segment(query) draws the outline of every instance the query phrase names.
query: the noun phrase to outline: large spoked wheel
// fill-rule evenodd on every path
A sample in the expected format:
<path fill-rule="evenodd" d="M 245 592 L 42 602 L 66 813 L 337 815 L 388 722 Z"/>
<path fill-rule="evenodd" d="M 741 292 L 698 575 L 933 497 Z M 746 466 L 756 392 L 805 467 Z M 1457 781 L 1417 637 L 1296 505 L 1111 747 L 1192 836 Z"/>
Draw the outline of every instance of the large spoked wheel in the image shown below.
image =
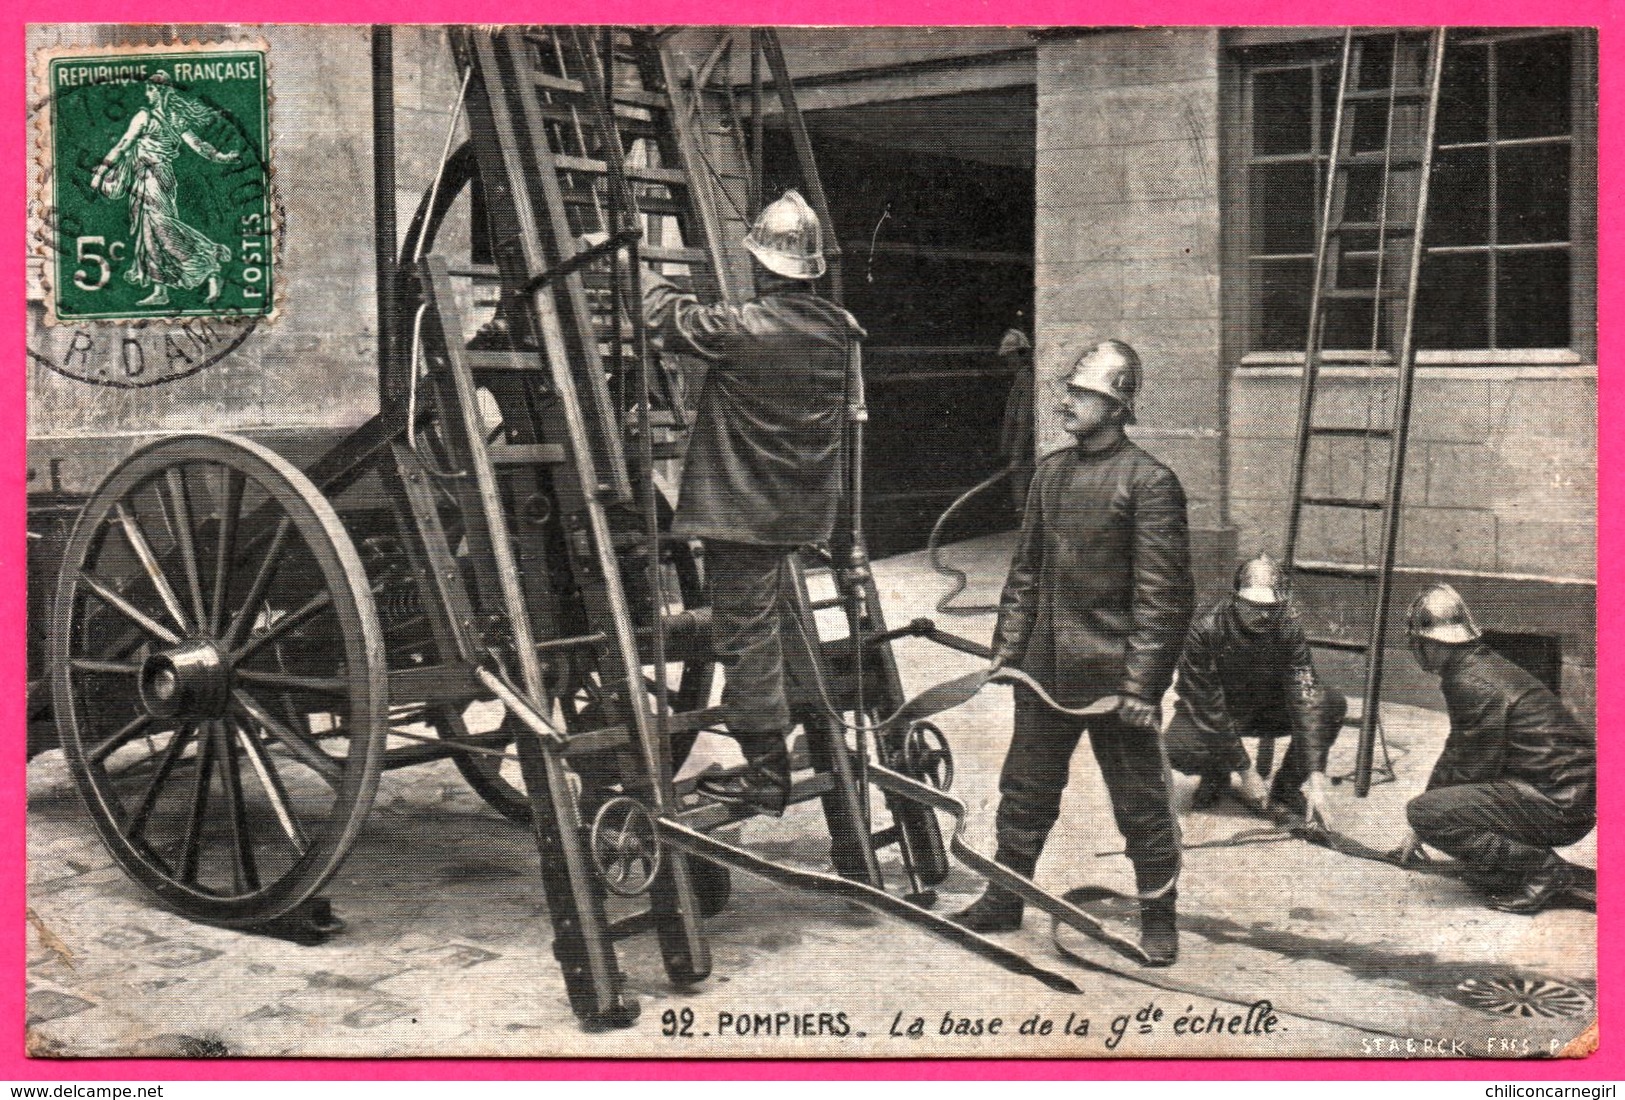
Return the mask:
<path fill-rule="evenodd" d="M 191 433 L 170 438 L 137 452 L 112 472 L 87 503 L 69 540 L 57 586 L 50 646 L 55 716 L 68 763 L 98 831 L 121 867 L 163 902 L 195 920 L 251 925 L 284 915 L 317 892 L 346 856 L 375 795 L 387 729 L 387 685 L 381 632 L 363 566 L 335 511 L 301 472 L 274 453 L 248 440 Z"/>

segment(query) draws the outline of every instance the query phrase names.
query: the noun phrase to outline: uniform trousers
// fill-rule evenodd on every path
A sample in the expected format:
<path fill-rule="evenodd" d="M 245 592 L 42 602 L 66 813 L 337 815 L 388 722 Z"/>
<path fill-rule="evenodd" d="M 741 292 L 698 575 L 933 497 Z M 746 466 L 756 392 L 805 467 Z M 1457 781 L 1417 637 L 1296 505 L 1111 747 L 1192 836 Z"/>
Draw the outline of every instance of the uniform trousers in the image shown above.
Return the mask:
<path fill-rule="evenodd" d="M 1331 748 L 1339 734 L 1349 705 L 1341 692 L 1322 691 L 1312 713 L 1316 728 L 1312 739 L 1293 735 L 1294 723 L 1284 701 L 1235 719 L 1235 732 L 1199 728 L 1185 705 L 1179 705 L 1165 735 L 1169 765 L 1182 773 L 1223 778 L 1251 766 L 1240 737 L 1270 738 L 1291 737 L 1291 742 L 1272 783 L 1271 801 L 1286 804 L 1297 800 L 1299 789 L 1315 766 L 1309 746 L 1313 743 Z"/>
<path fill-rule="evenodd" d="M 1596 823 L 1593 806 L 1565 807 L 1523 781 L 1506 779 L 1489 782 L 1462 784 L 1431 789 L 1409 801 L 1406 818 L 1419 839 L 1457 859 L 1477 882 L 1488 887 L 1515 886 L 1560 862 L 1552 848 L 1579 842 Z"/>
<path fill-rule="evenodd" d="M 782 739 L 792 726 L 785 685 L 784 642 L 782 635 L 782 598 L 791 582 L 790 559 L 795 547 L 753 545 L 706 538 L 703 542 L 710 591 L 712 650 L 724 670 L 723 706 L 729 733 L 739 742 L 746 759 L 755 760 L 784 745 Z"/>
<path fill-rule="evenodd" d="M 1111 800 L 1114 818 L 1136 872 L 1137 888 L 1144 895 L 1169 887 L 1178 872 L 1180 843 L 1176 820 L 1170 806 L 1168 773 L 1158 733 L 1131 727 L 1114 714 L 1084 720 L 1062 715 L 1045 706 L 1028 688 L 1016 686 L 1014 734 L 1000 777 L 1001 798 L 996 818 L 998 861 L 1030 877 L 1058 815 L 1074 751 L 1085 730 Z"/>

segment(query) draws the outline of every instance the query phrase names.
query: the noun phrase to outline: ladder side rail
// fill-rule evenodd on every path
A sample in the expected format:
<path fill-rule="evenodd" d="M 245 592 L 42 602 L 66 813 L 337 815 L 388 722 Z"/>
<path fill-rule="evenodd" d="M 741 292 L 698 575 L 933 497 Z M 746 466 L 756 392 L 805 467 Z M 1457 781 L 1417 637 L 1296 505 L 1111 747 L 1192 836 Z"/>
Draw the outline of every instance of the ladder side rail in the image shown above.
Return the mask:
<path fill-rule="evenodd" d="M 803 116 L 800 111 L 776 29 L 760 28 L 760 45 L 771 74 L 774 92 L 778 98 L 811 204 L 822 225 L 831 297 L 838 305 L 844 301 L 844 291 L 841 248 L 829 212 L 826 193 L 823 188 Z"/>
<path fill-rule="evenodd" d="M 560 862 L 565 890 L 549 889 L 548 904 L 555 928 L 557 949 L 571 999 L 579 1011 L 602 1017 L 624 1010 L 620 1003 L 621 978 L 593 874 L 583 847 L 579 816 L 560 755 L 528 731 L 519 736 L 519 753 L 546 878 L 551 863 Z M 431 256 L 426 262 L 425 290 L 447 360 L 447 373 L 467 465 L 477 487 L 480 509 L 467 517 L 471 526 L 483 527 L 495 574 L 506 609 L 527 702 L 544 714 L 551 711 L 519 581 L 500 492 L 486 445 L 473 379 L 462 354 L 462 339 L 449 305 L 454 299 L 443 260 Z"/>
<path fill-rule="evenodd" d="M 1369 792 L 1384 663 L 1384 647 L 1400 523 L 1404 476 L 1415 376 L 1415 319 L 1435 147 L 1446 33 L 1444 28 L 1433 29 L 1428 62 L 1428 88 L 1416 213 L 1413 225 L 1403 332 L 1398 360 L 1400 375 L 1395 404 L 1387 494 L 1388 510 L 1384 517 L 1377 582 L 1376 605 L 1368 652 L 1368 670 L 1361 733 L 1356 762 L 1356 793 L 1362 797 Z"/>
<path fill-rule="evenodd" d="M 1296 566 L 1304 494 L 1323 335 L 1323 288 L 1329 250 L 1334 236 L 1334 198 L 1342 156 L 1347 98 L 1353 64 L 1353 28 L 1346 28 L 1342 48 L 1342 60 L 1333 127 L 1329 148 L 1311 294 L 1303 373 L 1300 384 L 1298 422 L 1289 504 L 1288 525 L 1283 553 L 1289 572 Z"/>
<path fill-rule="evenodd" d="M 715 278 L 717 294 L 726 301 L 739 302 L 749 299 L 754 291 L 748 270 L 732 263 L 723 231 L 714 188 L 720 185 L 711 179 L 700 149 L 705 137 L 691 125 L 691 115 L 703 130 L 704 107 L 704 89 L 698 85 L 687 89 L 677 70 L 677 59 L 671 46 L 661 45 L 657 51 L 659 79 L 665 85 L 670 125 L 658 140 L 662 159 L 671 158 L 679 165 L 689 181 L 687 189 L 697 238 L 690 238 L 690 225 L 681 223 L 686 245 L 702 247 L 710 256 L 711 275 Z M 645 80 L 651 80 L 655 73 L 645 70 Z M 693 96 L 691 103 L 684 96 Z M 708 289 L 696 286 L 697 291 Z"/>
<path fill-rule="evenodd" d="M 656 708 L 654 727 L 647 720 L 646 692 L 642 684 L 642 662 L 632 641 L 622 659 L 629 658 L 627 672 L 629 699 L 640 713 L 636 725 L 657 808 L 662 811 L 676 800 L 671 784 L 674 770 L 664 729 L 669 707 L 663 623 L 667 613 L 660 569 L 660 533 L 653 471 L 651 408 L 652 394 L 647 326 L 642 311 L 640 259 L 635 239 L 626 246 L 626 279 L 616 278 L 613 268 L 620 266 L 615 252 L 612 256 L 613 308 L 618 316 L 623 304 L 629 314 L 637 369 L 639 481 L 634 496 L 644 518 L 650 588 L 655 605 L 651 614 Z M 572 28 L 576 49 L 583 61 L 582 76 L 594 117 L 604 140 L 603 156 L 608 170 L 610 211 L 624 220 L 622 224 L 608 228 L 612 233 L 641 229 L 636 202 L 625 178 L 621 140 L 613 121 L 612 89 L 594 64 L 590 31 Z M 614 580 L 606 585 L 618 635 L 624 632 L 629 642 L 636 637 L 616 566 Z M 612 42 L 602 62 L 609 66 L 613 57 Z M 605 540 L 610 536 L 606 517 L 602 524 Z"/>
<path fill-rule="evenodd" d="M 518 241 L 527 271 L 521 285 L 576 256 L 576 239 L 568 224 L 555 155 L 546 142 L 546 129 L 531 82 L 526 77 L 531 67 L 514 57 L 512 35 L 501 35 L 496 41 L 477 39 L 475 45 L 485 71 L 497 73 L 503 86 L 497 95 L 487 95 L 497 135 L 501 141 L 509 184 L 522 223 L 530 224 Z M 593 464 L 582 468 L 595 492 L 609 492 L 619 503 L 631 500 L 632 491 L 612 402 L 607 389 L 590 312 L 579 272 L 571 272 L 561 280 L 562 293 L 555 298 L 561 343 L 555 347 L 543 342 L 550 355 L 563 354 L 566 363 L 578 363 L 592 400 L 593 418 L 582 422 L 600 449 Z"/>

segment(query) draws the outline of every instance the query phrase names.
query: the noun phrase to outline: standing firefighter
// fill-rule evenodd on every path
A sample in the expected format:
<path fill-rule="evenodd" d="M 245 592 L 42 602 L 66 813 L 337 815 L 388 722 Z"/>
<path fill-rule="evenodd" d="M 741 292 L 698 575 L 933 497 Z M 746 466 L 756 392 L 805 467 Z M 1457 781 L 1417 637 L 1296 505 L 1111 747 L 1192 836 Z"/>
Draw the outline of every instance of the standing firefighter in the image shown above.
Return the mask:
<path fill-rule="evenodd" d="M 1587 875 L 1557 856 L 1552 848 L 1577 843 L 1593 828 L 1596 818 L 1596 740 L 1542 683 L 1485 645 L 1464 601 L 1452 587 L 1441 584 L 1428 589 L 1410 606 L 1408 624 L 1411 651 L 1424 671 L 1439 675 L 1451 729 L 1424 792 L 1406 805 L 1410 831 L 1397 852 L 1403 860 L 1417 858 L 1424 842 L 1459 859 L 1472 879 L 1487 890 L 1489 906 L 1511 913 L 1534 914 L 1565 900 Z"/>
<path fill-rule="evenodd" d="M 1085 729 L 1110 796 L 1114 817 L 1134 866 L 1141 900 L 1142 946 L 1155 965 L 1166 965 L 1176 958 L 1175 886 L 1178 870 L 1178 840 L 1160 739 L 1160 706 L 1191 616 L 1193 597 L 1184 491 L 1174 473 L 1126 438 L 1143 372 L 1133 348 L 1112 339 L 1089 349 L 1074 365 L 1059 412 L 1077 443 L 1040 461 L 1028 498 L 1022 531 L 1004 592 L 993 646 L 995 667 L 1009 664 L 1031 674 L 1063 707 L 1081 707 L 1113 693 L 1122 697 L 1116 712 L 1087 722 L 1055 713 L 1027 689 L 1017 687 L 1014 732 L 1000 779 L 996 860 L 1030 878 L 1058 814 L 1074 749 Z M 954 918 L 973 931 L 1008 931 L 1020 927 L 1024 902 L 1009 891 L 991 885 L 981 898 Z"/>
<path fill-rule="evenodd" d="M 1325 772 L 1328 753 L 1340 730 L 1348 703 L 1341 693 L 1327 691 L 1319 680 L 1300 619 L 1292 602 L 1287 578 L 1280 565 L 1266 554 L 1241 563 L 1231 592 L 1194 619 L 1180 659 L 1175 716 L 1166 734 L 1169 761 L 1176 770 L 1201 777 L 1193 807 L 1208 807 L 1230 789 L 1232 774 L 1239 775 L 1243 799 L 1260 808 L 1267 804 L 1325 825 L 1328 782 Z M 1256 774 L 1241 737 L 1291 737 L 1291 744 L 1268 790 Z"/>
<path fill-rule="evenodd" d="M 701 303 L 657 275 L 645 275 L 645 312 L 668 349 L 702 357 L 710 366 L 683 468 L 674 532 L 702 539 L 711 591 L 713 649 L 726 671 L 724 702 L 730 734 L 738 741 L 748 764 L 742 774 L 700 781 L 701 792 L 723 801 L 748 804 L 777 815 L 785 809 L 791 783 L 785 738 L 792 725 L 786 694 L 780 602 L 789 578 L 790 557 L 801 546 L 830 539 L 839 509 L 850 354 L 865 332 L 848 312 L 815 294 L 813 282 L 825 273 L 819 219 L 800 194 L 792 189 L 762 211 L 744 244 L 756 261 L 758 297 L 741 305 Z"/>
<path fill-rule="evenodd" d="M 1034 440 L 1033 357 L 1031 343 L 1021 330 L 1013 328 L 1004 333 L 997 351 L 998 358 L 1013 371 L 1011 387 L 1008 393 L 1001 423 L 999 442 L 1000 458 L 1010 466 L 1009 489 L 1016 514 L 1023 514 L 1029 488 L 1035 469 Z"/>

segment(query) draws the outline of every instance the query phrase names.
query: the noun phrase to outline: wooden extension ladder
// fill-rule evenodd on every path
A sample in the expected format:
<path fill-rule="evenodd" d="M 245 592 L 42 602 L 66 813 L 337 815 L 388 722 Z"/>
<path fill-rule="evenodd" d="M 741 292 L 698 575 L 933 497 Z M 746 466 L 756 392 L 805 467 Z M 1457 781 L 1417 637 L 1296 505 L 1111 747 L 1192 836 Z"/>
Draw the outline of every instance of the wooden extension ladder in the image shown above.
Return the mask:
<path fill-rule="evenodd" d="M 1311 637 L 1310 645 L 1364 656 L 1363 704 L 1355 776 L 1357 794 L 1364 796 L 1371 787 L 1376 749 L 1381 746 L 1383 780 L 1394 778 L 1380 721 L 1385 639 L 1390 610 L 1416 364 L 1415 317 L 1424 244 L 1446 31 L 1439 28 L 1377 32 L 1349 30 L 1343 38 L 1341 71 L 1318 236 L 1299 411 L 1285 556 L 1292 573 L 1361 582 L 1364 635 Z M 1381 396 L 1392 412 L 1386 423 L 1328 425 L 1316 418 L 1323 364 L 1330 360 L 1360 363 L 1373 398 Z M 1357 562 L 1308 556 L 1303 541 L 1305 512 L 1380 516 L 1377 555 Z M 1308 470 L 1318 440 L 1332 448 L 1357 443 L 1368 468 L 1373 447 L 1386 454 L 1381 495 L 1311 486 Z"/>

